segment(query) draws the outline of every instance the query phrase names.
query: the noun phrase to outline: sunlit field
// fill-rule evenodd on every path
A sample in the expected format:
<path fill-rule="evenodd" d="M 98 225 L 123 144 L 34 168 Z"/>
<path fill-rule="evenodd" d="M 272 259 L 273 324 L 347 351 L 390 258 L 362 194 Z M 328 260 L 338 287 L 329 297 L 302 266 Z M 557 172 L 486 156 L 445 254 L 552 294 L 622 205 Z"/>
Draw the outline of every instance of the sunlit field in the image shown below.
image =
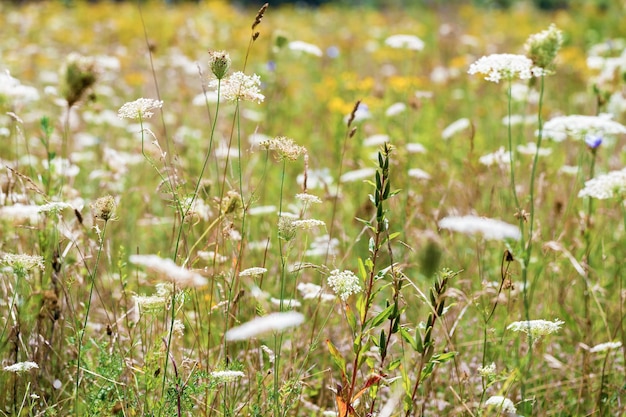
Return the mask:
<path fill-rule="evenodd" d="M 626 31 L 623 1 L 578 4 L 558 11 L 540 11 L 523 1 L 506 10 L 446 4 L 399 9 L 268 7 L 246 9 L 217 1 L 168 7 L 158 3 L 0 5 L 0 415 L 7 416 L 579 416 L 626 416 L 626 153 Z"/>

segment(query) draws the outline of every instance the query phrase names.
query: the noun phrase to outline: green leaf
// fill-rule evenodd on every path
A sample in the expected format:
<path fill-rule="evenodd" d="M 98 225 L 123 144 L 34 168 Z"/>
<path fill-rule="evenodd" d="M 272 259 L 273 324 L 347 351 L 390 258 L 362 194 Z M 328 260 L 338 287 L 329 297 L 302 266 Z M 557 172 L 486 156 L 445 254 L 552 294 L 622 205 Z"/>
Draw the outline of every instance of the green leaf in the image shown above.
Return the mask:
<path fill-rule="evenodd" d="M 406 328 L 402 327 L 400 329 L 400 334 L 403 340 L 405 340 L 411 347 L 414 351 L 418 351 L 417 346 L 415 338 L 411 336 L 409 332 Z"/>
<path fill-rule="evenodd" d="M 346 317 L 353 334 L 357 333 L 356 332 L 356 328 L 357 324 L 356 321 L 356 317 L 352 309 L 348 303 L 346 303 L 345 306 Z"/>
<path fill-rule="evenodd" d="M 331 341 L 327 338 L 326 342 L 333 361 L 338 367 L 341 371 L 344 378 L 346 378 L 346 364 L 345 360 L 339 351 Z"/>
<path fill-rule="evenodd" d="M 396 369 L 401 365 L 401 361 L 403 361 L 399 358 L 390 362 L 390 363 L 387 368 L 389 370 L 387 371 L 392 371 Z"/>
<path fill-rule="evenodd" d="M 393 311 L 395 307 L 393 304 L 386 308 L 377 315 L 375 317 L 372 321 L 371 323 L 371 327 L 376 327 L 382 323 L 389 318 Z"/>

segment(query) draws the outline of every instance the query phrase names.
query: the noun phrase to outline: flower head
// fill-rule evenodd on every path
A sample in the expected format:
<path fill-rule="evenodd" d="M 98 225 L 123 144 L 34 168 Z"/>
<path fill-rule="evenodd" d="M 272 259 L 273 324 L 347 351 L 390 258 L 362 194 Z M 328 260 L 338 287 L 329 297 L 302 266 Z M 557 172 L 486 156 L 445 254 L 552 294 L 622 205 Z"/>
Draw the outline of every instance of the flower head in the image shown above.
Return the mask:
<path fill-rule="evenodd" d="M 626 126 L 612 120 L 612 116 L 608 114 L 601 114 L 597 116 L 576 115 L 562 116 L 555 117 L 543 124 L 543 135 L 555 141 L 563 141 L 567 136 L 571 136 L 577 139 L 583 139 L 588 135 L 601 136 L 626 134 Z"/>
<path fill-rule="evenodd" d="M 518 332 L 523 332 L 529 335 L 533 344 L 543 336 L 557 332 L 565 322 L 558 319 L 554 321 L 540 320 L 518 321 L 511 323 L 506 329 Z"/>
<path fill-rule="evenodd" d="M 494 54 L 482 57 L 471 65 L 468 71 L 469 74 L 481 74 L 485 75 L 485 80 L 497 83 L 502 79 L 507 80 L 512 80 L 518 78 L 523 80 L 541 76 L 545 73 L 542 68 L 533 65 L 533 61 L 529 58 L 523 55 L 509 54 Z"/>
<path fill-rule="evenodd" d="M 153 111 L 162 107 L 164 101 L 144 98 L 140 98 L 132 102 L 125 103 L 118 111 L 118 118 L 139 119 L 141 120 L 149 118 L 153 116 Z"/>
<path fill-rule="evenodd" d="M 288 49 L 293 51 L 300 52 L 316 56 L 321 57 L 323 54 L 322 50 L 317 46 L 313 44 L 296 40 L 298 41 L 292 41 L 288 43 Z"/>
<path fill-rule="evenodd" d="M 144 266 L 158 273 L 162 274 L 180 286 L 199 286 L 206 285 L 207 279 L 199 274 L 176 265 L 171 259 L 166 258 L 162 258 L 156 255 L 130 255 L 129 260 L 132 264 Z"/>
<path fill-rule="evenodd" d="M 339 297 L 345 302 L 350 295 L 360 293 L 362 289 L 359 278 L 352 272 L 347 270 L 342 271 L 336 270 L 332 270 L 327 280 L 328 284 Z"/>
<path fill-rule="evenodd" d="M 509 165 L 511 161 L 511 157 L 510 152 L 506 151 L 504 147 L 500 147 L 497 151 L 484 155 L 479 158 L 479 162 L 484 165 L 488 166 L 497 165 L 502 168 Z"/>
<path fill-rule="evenodd" d="M 3 264 L 10 268 L 17 276 L 25 276 L 30 270 L 37 269 L 44 270 L 44 257 L 36 255 L 16 254 L 5 253 L 2 257 L 1 262 Z"/>
<path fill-rule="evenodd" d="M 267 268 L 257 267 L 253 267 L 244 270 L 239 273 L 239 277 L 243 277 L 250 276 L 254 277 L 255 276 L 259 276 L 267 272 Z"/>
<path fill-rule="evenodd" d="M 222 370 L 224 371 L 214 371 L 210 373 L 210 377 L 214 380 L 219 383 L 225 383 L 234 381 L 237 379 L 246 376 L 242 371 Z"/>
<path fill-rule="evenodd" d="M 31 370 L 32 369 L 39 369 L 39 367 L 37 363 L 30 361 L 27 361 L 23 362 L 19 362 L 12 365 L 6 366 L 3 369 L 8 372 L 18 373 L 27 372 Z"/>
<path fill-rule="evenodd" d="M 231 341 L 246 340 L 261 334 L 271 331 L 279 331 L 291 327 L 298 326 L 304 322 L 304 317 L 301 313 L 293 312 L 285 312 L 281 313 L 272 313 L 262 317 L 258 317 L 239 326 L 232 328 L 226 332 L 225 337 L 227 341 Z"/>
<path fill-rule="evenodd" d="M 518 227 L 498 220 L 469 215 L 459 217 L 453 216 L 445 217 L 438 222 L 441 229 L 446 229 L 470 235 L 481 234 L 486 240 L 503 240 L 510 239 L 519 240 L 521 237 L 521 233 Z"/>
<path fill-rule="evenodd" d="M 70 107 L 79 101 L 87 91 L 96 81 L 99 70 L 95 60 L 90 57 L 83 56 L 77 53 L 70 53 L 67 57 L 63 71 L 63 80 L 64 84 L 62 88 L 64 97 Z"/>
<path fill-rule="evenodd" d="M 485 406 L 493 406 L 499 409 L 505 413 L 516 413 L 516 408 L 511 400 L 505 397 L 501 396 L 492 396 L 485 401 Z"/>
<path fill-rule="evenodd" d="M 536 66 L 545 69 L 551 69 L 554 60 L 563 43 L 563 38 L 562 33 L 553 23 L 548 29 L 536 34 L 531 35 L 526 42 L 525 46 L 528 56 Z"/>
<path fill-rule="evenodd" d="M 116 206 L 115 200 L 111 195 L 99 198 L 91 205 L 93 216 L 98 219 L 104 220 L 105 222 L 112 219 L 114 217 Z"/>
<path fill-rule="evenodd" d="M 259 146 L 267 150 L 272 150 L 277 152 L 278 158 L 280 160 L 287 159 L 292 160 L 296 160 L 302 155 L 307 153 L 306 148 L 296 144 L 292 139 L 285 137 L 281 136 L 274 138 L 260 142 Z"/>
<path fill-rule="evenodd" d="M 462 131 L 470 127 L 472 122 L 467 118 L 462 118 L 453 122 L 449 125 L 443 130 L 441 135 L 444 140 L 448 140 L 457 133 Z"/>
<path fill-rule="evenodd" d="M 411 50 L 420 51 L 424 49 L 424 42 L 419 38 L 417 36 L 404 34 L 397 34 L 389 37 L 385 40 L 385 44 L 391 48 L 402 49 L 407 49 Z"/>
<path fill-rule="evenodd" d="M 218 80 L 223 79 L 226 75 L 231 65 L 231 59 L 228 53 L 224 51 L 209 51 L 209 66 L 212 72 Z"/>
<path fill-rule="evenodd" d="M 594 150 L 598 148 L 602 143 L 604 138 L 600 135 L 587 134 L 585 137 L 585 142 L 587 145 L 589 149 Z"/>
<path fill-rule="evenodd" d="M 600 199 L 607 199 L 619 196 L 626 196 L 626 168 L 618 171 L 612 171 L 608 173 L 589 180 L 585 182 L 585 187 L 578 193 L 578 197 L 590 197 Z"/>
<path fill-rule="evenodd" d="M 250 77 L 242 72 L 236 72 L 227 77 L 219 86 L 219 80 L 214 80 L 209 83 L 209 88 L 217 89 L 220 85 L 221 94 L 226 100 L 233 101 L 252 101 L 258 103 L 264 102 L 265 96 L 260 91 L 260 87 L 261 81 L 259 76 L 255 74 Z"/>
<path fill-rule="evenodd" d="M 603 352 L 614 349 L 618 349 L 622 347 L 622 342 L 618 341 L 619 342 L 607 342 L 599 344 L 589 349 L 590 352 L 593 353 Z"/>

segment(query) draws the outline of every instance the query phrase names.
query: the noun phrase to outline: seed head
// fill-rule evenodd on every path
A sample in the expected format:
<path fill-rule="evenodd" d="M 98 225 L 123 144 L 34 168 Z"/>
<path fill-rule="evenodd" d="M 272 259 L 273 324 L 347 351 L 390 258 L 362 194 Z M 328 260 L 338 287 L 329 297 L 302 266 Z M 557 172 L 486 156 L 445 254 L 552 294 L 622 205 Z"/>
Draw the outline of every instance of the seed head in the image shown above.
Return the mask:
<path fill-rule="evenodd" d="M 223 79 L 228 72 L 230 68 L 231 64 L 231 59 L 228 53 L 224 51 L 209 51 L 209 65 L 212 72 L 218 80 Z"/>

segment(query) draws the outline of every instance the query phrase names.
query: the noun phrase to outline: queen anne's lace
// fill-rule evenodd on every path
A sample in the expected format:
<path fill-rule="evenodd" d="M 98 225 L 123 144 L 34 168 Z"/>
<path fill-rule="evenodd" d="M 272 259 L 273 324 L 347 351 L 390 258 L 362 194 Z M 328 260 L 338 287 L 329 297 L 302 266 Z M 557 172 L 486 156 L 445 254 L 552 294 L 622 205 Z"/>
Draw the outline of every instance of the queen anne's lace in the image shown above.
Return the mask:
<path fill-rule="evenodd" d="M 533 61 L 529 58 L 523 55 L 509 54 L 494 54 L 482 57 L 471 65 L 468 71 L 469 74 L 485 74 L 485 80 L 497 83 L 502 79 L 506 80 L 519 79 L 523 80 L 542 76 L 545 71 L 541 68 L 533 65 Z"/>

